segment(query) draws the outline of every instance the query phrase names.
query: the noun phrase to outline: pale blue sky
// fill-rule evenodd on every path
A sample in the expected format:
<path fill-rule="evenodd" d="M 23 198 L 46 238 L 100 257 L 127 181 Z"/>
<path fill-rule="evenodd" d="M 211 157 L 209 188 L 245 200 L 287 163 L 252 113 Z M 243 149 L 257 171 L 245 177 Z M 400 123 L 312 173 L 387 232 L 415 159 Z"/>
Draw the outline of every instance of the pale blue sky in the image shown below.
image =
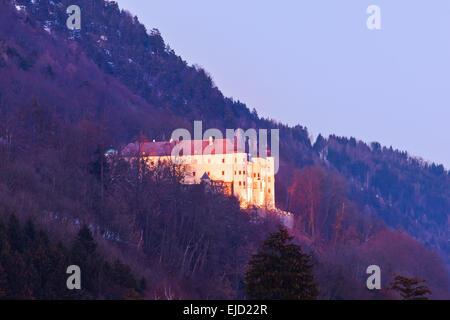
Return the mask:
<path fill-rule="evenodd" d="M 189 63 L 204 67 L 224 94 L 246 103 L 250 109 L 256 108 L 260 115 L 278 120 L 291 125 L 300 124 L 306 126 L 313 136 L 333 134 L 352 136 L 367 142 L 375 141 L 407 151 L 411 154 L 450 167 L 450 0 L 340 0 L 270 0 L 118 0 L 120 6 L 138 17 L 149 29 L 158 28 L 166 42 L 179 55 Z M 382 31 L 369 31 L 366 26 L 367 7 L 373 4 L 380 6 L 382 17 Z"/>

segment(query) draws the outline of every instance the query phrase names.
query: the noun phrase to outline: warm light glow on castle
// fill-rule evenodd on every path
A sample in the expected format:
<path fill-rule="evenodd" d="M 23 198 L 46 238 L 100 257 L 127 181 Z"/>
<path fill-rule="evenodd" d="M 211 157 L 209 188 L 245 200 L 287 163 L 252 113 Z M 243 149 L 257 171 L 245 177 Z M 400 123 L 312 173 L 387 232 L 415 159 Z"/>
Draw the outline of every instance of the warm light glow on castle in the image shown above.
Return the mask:
<path fill-rule="evenodd" d="M 130 144 L 125 148 L 124 153 L 142 156 L 148 165 L 153 166 L 162 161 L 168 161 L 181 164 L 185 170 L 183 182 L 187 184 L 199 184 L 203 182 L 218 182 L 224 185 L 227 193 L 236 196 L 244 208 L 251 206 L 275 209 L 275 194 L 274 159 L 268 150 L 266 157 L 252 156 L 244 147 L 241 151 L 236 141 L 232 143 L 229 139 L 212 139 L 206 140 L 188 140 L 165 142 L 154 142 L 134 143 Z"/>

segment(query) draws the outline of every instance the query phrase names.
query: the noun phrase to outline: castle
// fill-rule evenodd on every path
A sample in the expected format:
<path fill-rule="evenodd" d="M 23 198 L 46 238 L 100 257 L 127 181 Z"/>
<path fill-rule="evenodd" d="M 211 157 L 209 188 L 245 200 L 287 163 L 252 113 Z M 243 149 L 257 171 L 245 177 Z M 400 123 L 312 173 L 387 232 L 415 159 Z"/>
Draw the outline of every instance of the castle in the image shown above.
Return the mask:
<path fill-rule="evenodd" d="M 250 154 L 246 148 L 241 148 L 236 139 L 232 142 L 228 139 L 215 139 L 211 138 L 207 140 L 187 140 L 163 142 L 139 142 L 128 144 L 122 153 L 129 158 L 140 155 L 149 166 L 156 166 L 159 162 L 168 161 L 180 164 L 185 168 L 183 183 L 190 185 L 205 182 L 215 182 L 224 185 L 227 193 L 238 198 L 242 208 L 253 207 L 275 209 L 275 192 L 274 159 L 270 154 L 270 150 L 267 150 L 267 156 L 263 157 Z"/>

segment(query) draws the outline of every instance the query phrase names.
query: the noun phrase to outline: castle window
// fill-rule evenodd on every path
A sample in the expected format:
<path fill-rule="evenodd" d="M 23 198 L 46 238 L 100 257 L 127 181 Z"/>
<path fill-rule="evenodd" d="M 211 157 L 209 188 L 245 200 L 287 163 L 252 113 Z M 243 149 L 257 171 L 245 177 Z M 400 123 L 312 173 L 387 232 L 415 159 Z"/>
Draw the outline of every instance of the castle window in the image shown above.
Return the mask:
<path fill-rule="evenodd" d="M 271 193 L 271 189 L 269 187 L 268 192 L 269 193 Z"/>
<path fill-rule="evenodd" d="M 234 175 L 236 175 L 236 171 L 234 171 Z"/>
<path fill-rule="evenodd" d="M 196 176 L 196 172 L 194 172 L 192 173 L 194 177 Z"/>
<path fill-rule="evenodd" d="M 242 171 L 239 171 L 239 175 L 243 174 L 242 173 Z"/>
<path fill-rule="evenodd" d="M 207 172 L 208 176 L 211 176 L 210 172 Z"/>
<path fill-rule="evenodd" d="M 244 180 L 243 185 L 246 186 L 246 182 Z"/>
<path fill-rule="evenodd" d="M 244 176 L 246 173 L 246 171 L 243 171 Z"/>
<path fill-rule="evenodd" d="M 256 173 L 254 173 L 254 178 L 256 178 Z"/>
<path fill-rule="evenodd" d="M 222 161 L 222 163 L 225 163 L 225 158 L 223 158 Z"/>
<path fill-rule="evenodd" d="M 222 175 L 224 176 L 225 175 L 225 171 L 222 171 Z"/>
<path fill-rule="evenodd" d="M 239 180 L 239 186 L 243 185 L 242 184 L 241 180 L 240 182 Z"/>

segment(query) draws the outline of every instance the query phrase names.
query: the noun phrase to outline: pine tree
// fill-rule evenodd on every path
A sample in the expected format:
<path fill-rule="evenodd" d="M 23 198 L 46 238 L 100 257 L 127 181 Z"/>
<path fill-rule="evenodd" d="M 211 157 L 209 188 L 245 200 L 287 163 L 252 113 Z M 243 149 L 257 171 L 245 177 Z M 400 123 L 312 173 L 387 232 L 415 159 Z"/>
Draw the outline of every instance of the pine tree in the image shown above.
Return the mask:
<path fill-rule="evenodd" d="M 145 277 L 142 277 L 139 282 L 138 290 L 139 288 L 139 293 L 143 293 L 146 290 L 147 286 L 147 281 Z"/>
<path fill-rule="evenodd" d="M 5 269 L 3 267 L 0 262 L 0 299 L 6 298 L 7 296 L 7 289 L 8 283 Z"/>
<path fill-rule="evenodd" d="M 391 284 L 390 290 L 397 291 L 404 300 L 429 300 L 426 296 L 432 294 L 429 288 L 419 284 L 427 282 L 425 280 L 421 280 L 417 278 L 408 278 L 397 275 L 394 280 Z"/>
<path fill-rule="evenodd" d="M 0 299 L 7 298 L 9 290 L 8 289 L 8 278 L 6 273 L 6 269 L 2 265 L 9 255 L 9 245 L 7 241 L 7 238 L 6 229 L 0 217 Z"/>
<path fill-rule="evenodd" d="M 73 246 L 73 253 L 79 257 L 76 257 L 82 259 L 84 258 L 95 253 L 97 246 L 97 245 L 93 237 L 91 232 L 87 226 L 88 225 L 83 225 L 83 226 L 78 233 Z"/>
<path fill-rule="evenodd" d="M 291 243 L 293 239 L 285 228 L 279 227 L 278 232 L 269 234 L 269 236 L 263 243 L 258 253 L 254 255 L 249 263 L 249 269 L 246 274 L 246 290 L 248 298 L 262 300 L 309 300 L 316 299 L 319 293 L 312 273 L 313 265 L 311 262 L 311 256 L 303 253 L 301 247 Z"/>
<path fill-rule="evenodd" d="M 82 287 L 83 293 L 89 295 L 85 298 L 90 298 L 95 297 L 99 289 L 99 274 L 101 266 L 100 258 L 96 250 L 97 248 L 97 244 L 94 239 L 91 232 L 85 224 L 80 230 L 73 244 L 71 252 L 71 264 L 77 265 L 80 267 L 82 276 Z"/>
<path fill-rule="evenodd" d="M 2 256 L 3 251 L 7 249 L 8 245 L 7 244 L 8 239 L 7 235 L 6 228 L 4 225 L 2 220 L 0 218 L 0 259 Z M 0 261 L 1 263 L 1 259 Z"/>
<path fill-rule="evenodd" d="M 10 215 L 8 222 L 7 231 L 8 237 L 8 241 L 10 245 L 12 250 L 16 250 L 22 252 L 24 244 L 22 229 L 20 228 L 20 224 L 16 216 L 14 215 Z"/>
<path fill-rule="evenodd" d="M 129 288 L 135 288 L 136 286 L 136 282 L 132 274 L 131 269 L 128 265 L 124 264 L 119 260 L 115 260 L 112 266 L 112 275 L 114 283 L 122 287 Z"/>
<path fill-rule="evenodd" d="M 28 241 L 32 242 L 36 240 L 36 230 L 34 224 L 31 220 L 27 220 L 26 225 L 25 223 L 24 231 L 27 242 Z"/>
<path fill-rule="evenodd" d="M 35 237 L 35 242 L 32 246 L 36 249 L 31 253 L 29 258 L 32 260 L 32 264 L 30 264 L 30 268 L 32 265 L 33 275 L 33 280 L 34 290 L 35 296 L 44 299 L 48 299 L 55 298 L 49 287 L 52 280 L 53 280 L 55 271 L 61 272 L 60 270 L 56 270 L 51 256 L 51 249 L 50 242 L 46 233 L 41 230 Z"/>
<path fill-rule="evenodd" d="M 77 294 L 77 290 L 67 290 L 66 284 L 67 276 L 66 271 L 68 266 L 70 265 L 69 260 L 69 251 L 62 243 L 58 243 L 53 247 L 51 252 L 52 262 L 54 273 L 49 284 L 48 290 L 53 294 L 56 299 L 74 299 Z"/>

